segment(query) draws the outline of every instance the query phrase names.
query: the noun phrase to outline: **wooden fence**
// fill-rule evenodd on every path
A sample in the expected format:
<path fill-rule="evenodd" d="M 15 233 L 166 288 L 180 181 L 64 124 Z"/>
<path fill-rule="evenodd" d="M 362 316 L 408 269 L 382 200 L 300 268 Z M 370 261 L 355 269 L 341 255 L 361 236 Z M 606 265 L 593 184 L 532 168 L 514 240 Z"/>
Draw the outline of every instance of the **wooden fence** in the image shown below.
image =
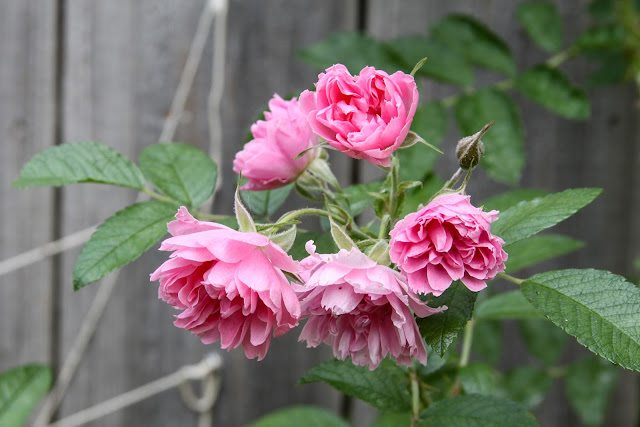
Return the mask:
<path fill-rule="evenodd" d="M 12 189 L 10 184 L 24 162 L 40 150 L 68 141 L 98 140 L 135 159 L 141 150 L 158 139 L 205 0 L 0 0 L 0 261 L 103 220 L 136 198 L 132 191 L 81 184 L 61 189 Z M 284 94 L 309 87 L 317 73 L 296 59 L 296 51 L 337 31 L 362 30 L 379 39 L 429 31 L 430 23 L 452 11 L 473 14 L 509 41 L 521 68 L 545 59 L 518 28 L 513 12 L 519 1 L 503 0 L 396 1 L 382 0 L 231 0 L 227 34 L 220 173 L 224 183 L 213 207 L 216 213 L 231 213 L 233 184 L 232 159 L 245 140 L 247 130 L 257 112 L 275 92 Z M 640 251 L 640 143 L 636 94 L 630 85 L 592 91 L 592 120 L 574 123 L 557 117 L 522 99 L 528 161 L 521 184 L 550 191 L 579 186 L 602 186 L 606 192 L 591 206 L 562 226 L 562 231 L 587 241 L 587 248 L 544 266 L 602 267 L 624 275 L 632 272 L 632 257 Z M 121 273 L 112 299 L 58 414 L 63 417 L 197 361 L 218 346 L 205 346 L 187 332 L 172 326 L 172 309 L 157 299 L 157 286 L 147 278 L 166 255 L 151 251 Z M 71 275 L 77 248 L 0 277 L 0 370 L 35 360 L 61 366 L 100 283 L 73 293 Z M 330 356 L 328 349 L 306 350 L 293 333 L 275 341 L 264 361 L 247 360 L 240 349 L 224 355 L 224 385 L 213 416 L 217 426 L 240 426 L 278 407 L 309 402 L 339 411 L 342 397 L 325 385 L 294 386 L 300 375 L 315 363 Z M 175 389 L 91 424 L 98 426 L 187 426 L 196 424 L 196 415 L 185 407 Z M 213 48 L 210 38 L 175 138 L 206 149 L 209 139 L 207 104 L 212 78 L 211 67 Z M 638 377 L 627 372 L 621 379 L 607 417 L 606 426 L 630 426 L 638 423 Z M 579 426 L 558 384 L 536 413 L 543 426 Z M 568 41 L 586 24 L 585 1 L 558 1 Z M 480 174 L 475 177 L 470 192 L 478 199 L 506 189 Z M 509 340 L 502 365 L 509 367 L 528 359 L 516 337 Z M 451 128 L 445 144 L 446 156 L 438 166 L 443 175 L 454 169 L 453 148 L 455 133 Z M 352 162 L 343 158 L 334 162 L 340 179 L 346 184 L 353 178 Z M 367 425 L 375 413 L 358 403 L 353 408 L 357 425 Z M 428 84 L 420 95 L 434 99 L 450 93 L 451 88 Z M 586 76 L 585 64 L 575 63 L 566 70 L 579 81 Z M 574 344 L 562 360 L 571 360 L 585 351 Z M 371 176 L 371 171 L 362 167 L 361 180 Z"/>

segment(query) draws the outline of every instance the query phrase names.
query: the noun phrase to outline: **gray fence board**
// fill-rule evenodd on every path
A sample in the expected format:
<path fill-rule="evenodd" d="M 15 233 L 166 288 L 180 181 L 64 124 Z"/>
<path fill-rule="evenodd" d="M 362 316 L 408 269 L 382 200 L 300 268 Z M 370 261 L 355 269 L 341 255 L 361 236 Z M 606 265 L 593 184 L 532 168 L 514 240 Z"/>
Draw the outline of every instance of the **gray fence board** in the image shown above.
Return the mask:
<path fill-rule="evenodd" d="M 31 155 L 53 144 L 56 104 L 62 108 L 62 141 L 96 140 L 107 144 L 133 158 L 159 137 L 204 1 L 156 0 L 92 2 L 67 0 L 60 33 L 65 35 L 62 45 L 56 46 L 57 1 L 0 1 L 0 133 L 3 137 L 0 165 L 1 260 L 50 240 L 54 233 L 53 196 L 49 189 L 15 190 L 8 186 Z M 213 212 L 231 214 L 234 180 L 231 160 L 245 141 L 248 128 L 274 92 L 286 96 L 311 86 L 317 73 L 296 59 L 295 51 L 336 31 L 357 29 L 359 5 L 366 5 L 365 25 L 368 33 L 382 39 L 416 33 L 428 34 L 430 23 L 450 12 L 472 13 L 509 41 L 521 69 L 545 58 L 518 28 L 513 12 L 519 2 L 453 0 L 446 2 L 402 1 L 288 1 L 232 0 L 229 14 L 224 97 L 222 113 L 223 135 L 221 174 L 224 184 L 214 203 Z M 636 95 L 629 86 L 592 91 L 593 120 L 573 123 L 557 117 L 520 98 L 526 132 L 527 163 L 521 184 L 552 191 L 574 186 L 602 186 L 606 191 L 596 203 L 562 226 L 560 231 L 586 240 L 589 246 L 576 254 L 544 265 L 549 268 L 593 266 L 631 275 L 633 258 L 640 250 L 640 224 L 635 213 L 640 207 L 640 140 L 637 127 Z M 120 273 L 119 283 L 61 411 L 62 417 L 165 375 L 185 364 L 197 362 L 206 352 L 219 349 L 218 345 L 204 346 L 195 337 L 172 326 L 173 309 L 157 299 L 157 285 L 148 283 L 148 276 L 167 256 L 154 250 Z M 72 293 L 71 274 L 78 249 L 61 256 L 60 330 L 53 330 L 51 288 L 54 282 L 50 260 L 0 278 L 0 369 L 35 360 L 45 361 L 65 357 L 99 284 Z M 293 386 L 301 374 L 313 364 L 331 356 L 328 348 L 307 351 L 294 332 L 273 342 L 265 361 L 247 360 L 241 349 L 223 353 L 225 363 L 223 391 L 215 411 L 216 425 L 240 426 L 266 413 L 289 404 L 315 403 L 338 411 L 341 397 L 324 385 Z M 135 192 L 92 185 L 77 185 L 62 190 L 62 235 L 99 222 L 135 199 Z M 182 404 L 178 392 L 173 390 L 91 424 L 96 426 L 135 425 L 174 426 L 195 424 L 196 416 Z M 207 111 L 211 74 L 212 44 L 210 39 L 175 139 L 206 149 L 209 142 Z M 627 426 L 637 424 L 638 381 L 635 374 L 626 374 L 620 382 L 605 425 Z M 558 385 L 536 413 L 542 426 L 581 425 L 567 404 L 562 387 Z M 569 42 L 586 23 L 582 2 L 559 2 Z M 470 191 L 476 201 L 505 189 L 478 171 L 471 184 Z M 503 357 L 504 368 L 525 361 L 533 363 L 517 341 L 515 325 L 508 325 L 506 335 L 515 343 Z M 451 123 L 439 172 L 444 176 L 456 170 L 453 149 L 457 135 Z M 343 184 L 350 183 L 352 161 L 344 156 L 332 156 L 336 173 Z M 435 99 L 456 92 L 449 86 L 427 83 L 420 94 L 425 99 Z M 62 94 L 55 95 L 55 56 L 58 46 L 63 54 Z M 355 425 L 367 425 L 374 412 L 357 403 L 352 410 Z M 585 80 L 585 64 L 575 63 L 565 69 L 578 80 Z M 589 354 L 575 344 L 565 353 L 564 362 Z M 360 180 L 380 175 L 377 168 L 361 167 Z M 50 355 L 52 340 L 60 340 L 60 354 Z M 483 84 L 492 80 L 480 72 L 477 79 Z"/>
<path fill-rule="evenodd" d="M 11 183 L 18 175 L 21 166 L 33 153 L 54 145 L 55 90 L 55 33 L 56 1 L 32 1 L 18 2 L 3 0 L 0 4 L 0 56 L 2 63 L 0 70 L 0 200 L 0 259 L 5 259 L 47 242 L 53 237 L 53 192 L 49 189 L 22 190 L 12 188 Z M 0 371 L 21 364 L 32 362 L 48 362 L 51 339 L 51 261 L 45 261 L 0 277 Z"/>

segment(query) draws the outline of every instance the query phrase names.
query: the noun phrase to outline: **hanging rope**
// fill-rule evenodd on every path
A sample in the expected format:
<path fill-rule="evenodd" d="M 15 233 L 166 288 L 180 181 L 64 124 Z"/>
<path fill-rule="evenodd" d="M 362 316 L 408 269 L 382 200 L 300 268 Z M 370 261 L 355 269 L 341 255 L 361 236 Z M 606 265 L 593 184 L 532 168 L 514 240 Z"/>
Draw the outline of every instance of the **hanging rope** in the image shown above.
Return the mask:
<path fill-rule="evenodd" d="M 210 414 L 218 396 L 221 385 L 220 375 L 223 364 L 222 358 L 219 354 L 215 353 L 209 355 L 196 365 L 185 366 L 173 373 L 86 409 L 53 423 L 48 427 L 76 427 L 110 414 L 175 387 L 180 387 L 181 394 L 184 402 L 192 410 L 200 414 L 200 426 L 204 426 L 202 422 L 202 414 Z M 203 381 L 203 397 L 197 398 L 191 388 L 191 381 Z"/>
<path fill-rule="evenodd" d="M 54 386 L 45 399 L 42 407 L 34 423 L 34 427 L 42 427 L 46 426 L 61 402 L 78 368 L 90 341 L 93 336 L 119 277 L 120 272 L 116 271 L 103 280 L 79 331 L 72 345 L 59 373 Z M 177 125 L 184 111 L 186 102 L 202 57 L 207 38 L 219 2 L 209 0 L 206 4 L 200 18 L 179 83 L 173 98 L 170 112 L 165 121 L 159 141 L 168 141 L 173 138 Z M 79 235 L 95 228 L 94 226 L 73 234 Z M 136 200 L 140 201 L 144 198 L 142 192 Z M 83 242 L 73 241 L 79 245 Z"/>

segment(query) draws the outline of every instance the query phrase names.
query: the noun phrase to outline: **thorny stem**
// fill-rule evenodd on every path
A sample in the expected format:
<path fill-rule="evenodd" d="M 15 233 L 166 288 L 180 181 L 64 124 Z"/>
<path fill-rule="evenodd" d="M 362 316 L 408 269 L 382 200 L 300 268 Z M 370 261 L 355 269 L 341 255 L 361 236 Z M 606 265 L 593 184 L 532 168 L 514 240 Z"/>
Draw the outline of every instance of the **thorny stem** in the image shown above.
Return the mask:
<path fill-rule="evenodd" d="M 521 285 L 525 280 L 514 277 L 504 273 L 498 273 L 497 276 L 512 282 L 518 285 Z"/>
<path fill-rule="evenodd" d="M 386 216 L 385 214 L 381 220 L 380 228 L 378 236 L 378 239 L 385 239 L 387 235 L 387 228 L 389 224 L 390 220 L 390 216 L 387 214 Z"/>

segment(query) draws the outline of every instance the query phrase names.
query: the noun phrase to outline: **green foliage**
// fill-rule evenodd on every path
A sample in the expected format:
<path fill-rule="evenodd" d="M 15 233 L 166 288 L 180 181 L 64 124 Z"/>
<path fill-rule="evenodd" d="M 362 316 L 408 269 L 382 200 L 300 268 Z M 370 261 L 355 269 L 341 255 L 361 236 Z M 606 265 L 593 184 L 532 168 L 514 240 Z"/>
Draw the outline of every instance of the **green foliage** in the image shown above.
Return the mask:
<path fill-rule="evenodd" d="M 167 233 L 167 222 L 171 221 L 176 213 L 177 207 L 171 204 L 157 201 L 149 201 L 131 205 L 119 211 L 103 223 L 93 234 L 82 250 L 75 264 L 73 275 L 74 289 L 77 290 L 90 283 L 97 281 L 111 272 L 135 260 Z"/>
<path fill-rule="evenodd" d="M 566 392 L 571 404 L 578 414 L 583 422 L 589 426 L 602 425 L 610 399 L 618 378 L 618 370 L 611 364 L 599 358 L 587 358 L 570 364 L 566 376 Z"/>
<path fill-rule="evenodd" d="M 529 409 L 533 409 L 541 403 L 552 384 L 553 380 L 544 370 L 528 366 L 522 366 L 513 369 L 505 373 L 500 382 L 501 394 L 508 398 L 520 403 Z"/>
<path fill-rule="evenodd" d="M 484 88 L 475 93 L 464 95 L 457 102 L 455 108 L 456 121 L 462 135 L 472 135 L 479 131 L 487 123 L 495 119 L 495 124 L 482 138 L 486 148 L 485 154 L 480 163 L 494 179 L 510 184 L 517 184 L 520 178 L 524 164 L 523 133 L 519 111 L 512 98 L 504 93 L 492 88 Z"/>
<path fill-rule="evenodd" d="M 602 189 L 592 188 L 584 188 L 582 189 L 570 189 L 531 200 L 522 202 L 502 212 L 499 217 L 491 226 L 492 233 L 503 238 L 506 245 L 514 243 L 555 225 L 572 215 L 595 199 L 601 193 Z"/>
<path fill-rule="evenodd" d="M 640 316 L 638 316 L 638 307 L 640 303 L 640 289 L 623 278 L 606 271 L 588 269 L 584 270 L 570 269 L 538 274 L 525 281 L 521 286 L 522 291 L 526 298 L 552 321 L 570 335 L 575 336 L 580 343 L 596 354 L 627 369 L 640 370 Z"/>
<path fill-rule="evenodd" d="M 523 319 L 518 322 L 519 329 L 524 343 L 529 353 L 545 364 L 552 365 L 557 364 L 565 350 L 568 337 L 562 330 L 546 319 Z"/>
<path fill-rule="evenodd" d="M 531 189 L 516 189 L 498 194 L 484 201 L 483 206 L 485 211 L 497 210 L 501 212 L 517 204 L 522 201 L 527 201 L 547 195 L 549 193 L 543 190 Z"/>
<path fill-rule="evenodd" d="M 483 320 L 481 321 L 477 321 L 473 328 L 474 336 L 472 344 L 472 353 L 486 361 L 493 364 L 497 364 L 499 361 L 502 353 L 503 335 L 502 321 L 490 320 Z"/>
<path fill-rule="evenodd" d="M 532 1 L 518 5 L 516 12 L 516 17 L 530 38 L 540 47 L 548 52 L 558 52 L 562 47 L 563 39 L 562 26 L 562 19 L 556 7 L 551 3 L 543 1 Z"/>
<path fill-rule="evenodd" d="M 240 192 L 242 200 L 251 211 L 260 217 L 266 218 L 275 213 L 278 209 L 285 201 L 293 188 L 293 183 L 277 189 L 261 191 L 242 191 Z"/>
<path fill-rule="evenodd" d="M 587 95 L 579 88 L 571 83 L 566 75 L 557 69 L 546 65 L 537 65 L 527 70 L 515 80 L 515 86 L 518 91 L 533 101 L 545 108 L 550 110 L 563 117 L 570 119 L 587 119 L 590 115 L 590 107 Z"/>
<path fill-rule="evenodd" d="M 4 427 L 20 427 L 29 417 L 38 402 L 50 388 L 52 380 L 52 374 L 50 368 L 44 365 L 38 364 L 30 364 L 14 368 L 0 373 L 0 425 Z"/>
<path fill-rule="evenodd" d="M 498 380 L 497 375 L 493 368 L 484 363 L 478 362 L 473 362 L 459 369 L 459 376 L 460 382 L 466 394 L 496 395 L 498 392 L 497 388 Z"/>
<path fill-rule="evenodd" d="M 23 166 L 19 178 L 12 183 L 16 187 L 43 186 L 58 186 L 75 183 L 101 183 L 132 188 L 140 190 L 145 187 L 145 181 L 143 175 L 135 164 L 110 147 L 94 142 L 82 142 L 78 143 L 69 143 L 49 148 L 35 155 Z"/>
<path fill-rule="evenodd" d="M 297 427 L 302 425 L 312 427 L 349 427 L 349 423 L 336 415 L 324 409 L 312 406 L 301 405 L 299 406 L 291 406 L 271 413 L 250 424 L 249 427 Z"/>
<path fill-rule="evenodd" d="M 589 28 L 580 34 L 574 43 L 574 47 L 583 50 L 593 50 L 598 51 L 602 50 L 609 51 L 617 51 L 623 49 L 626 36 L 624 29 L 619 25 L 612 23 L 607 23 Z"/>
<path fill-rule="evenodd" d="M 423 181 L 423 185 L 421 188 L 417 188 L 407 192 L 401 216 L 405 216 L 410 213 L 417 211 L 420 205 L 426 205 L 431 199 L 442 187 L 444 183 L 440 178 L 430 173 Z"/>
<path fill-rule="evenodd" d="M 412 123 L 412 129 L 429 143 L 435 146 L 439 147 L 441 144 L 447 129 L 447 111 L 441 103 L 437 102 L 430 102 L 418 107 Z M 405 180 L 423 180 L 432 170 L 437 159 L 439 158 L 440 154 L 424 144 L 419 143 L 407 148 L 396 151 L 401 167 L 399 171 L 400 179 Z"/>
<path fill-rule="evenodd" d="M 201 150 L 191 145 L 171 143 L 149 145 L 141 153 L 139 159 L 139 165 L 146 178 L 161 192 L 172 199 L 188 206 L 197 208 L 205 202 L 213 192 L 217 178 L 217 166 L 209 156 Z"/>
<path fill-rule="evenodd" d="M 367 183 L 352 185 L 343 189 L 344 199 L 348 202 L 349 208 L 349 213 L 354 217 L 363 212 L 366 208 L 371 206 L 375 197 L 370 194 L 379 191 L 382 185 L 382 181 L 375 181 Z M 340 194 L 335 195 L 339 197 L 343 194 L 338 193 Z"/>
<path fill-rule="evenodd" d="M 506 272 L 511 273 L 534 264 L 572 252 L 583 247 L 584 242 L 560 235 L 547 234 L 545 235 L 534 236 L 503 247 L 508 254 L 508 259 L 506 263 Z"/>
<path fill-rule="evenodd" d="M 353 75 L 357 75 L 364 66 L 374 66 L 379 69 L 392 73 L 399 69 L 409 72 L 416 63 L 403 63 L 394 51 L 385 43 L 358 33 L 337 33 L 318 43 L 299 51 L 299 56 L 303 61 L 319 70 L 324 70 L 332 65 L 340 63 L 345 65 Z"/>
<path fill-rule="evenodd" d="M 516 70 L 515 63 L 509 48 L 504 41 L 483 24 L 470 16 L 458 14 L 452 14 L 437 22 L 432 29 L 432 37 L 436 40 L 447 46 L 464 57 L 470 62 L 483 67 L 501 72 L 510 76 L 514 75 Z"/>
<path fill-rule="evenodd" d="M 476 395 L 472 394 L 445 399 L 435 403 L 421 413 L 419 427 L 502 427 L 507 426 L 534 427 L 538 425 L 534 417 L 522 406 L 514 402 L 501 397 Z"/>
<path fill-rule="evenodd" d="M 415 35 L 392 40 L 389 45 L 406 64 L 416 64 L 423 58 L 427 57 L 427 60 L 416 74 L 416 77 L 424 76 L 425 77 L 463 87 L 470 87 L 473 83 L 473 71 L 469 63 L 460 55 L 446 46 L 438 42 L 422 36 Z"/>
<path fill-rule="evenodd" d="M 337 253 L 338 249 L 335 244 L 330 234 L 331 233 L 307 232 L 298 232 L 292 248 L 288 252 L 295 260 L 299 261 L 310 255 L 305 250 L 305 245 L 309 240 L 313 240 L 316 247 L 317 252 L 326 254 Z"/>
<path fill-rule="evenodd" d="M 411 419 L 411 414 L 407 412 L 405 413 L 396 413 L 386 412 L 378 415 L 378 416 L 371 425 L 370 427 L 391 427 L 406 426 L 410 425 Z"/>
<path fill-rule="evenodd" d="M 519 290 L 515 290 L 499 294 L 488 298 L 478 303 L 474 313 L 475 318 L 481 320 L 527 319 L 534 318 L 543 318 L 543 314 L 539 311 L 528 302 Z"/>
<path fill-rule="evenodd" d="M 471 291 L 459 281 L 456 281 L 441 295 L 432 299 L 427 305 L 434 307 L 447 306 L 448 310 L 423 318 L 417 320 L 420 331 L 427 344 L 431 346 L 440 356 L 444 356 L 448 348 L 457 336 L 460 330 L 470 319 L 473 312 L 475 301 L 477 297 L 477 293 Z"/>
<path fill-rule="evenodd" d="M 386 359 L 372 372 L 366 367 L 356 366 L 348 358 L 346 361 L 334 360 L 327 361 L 315 366 L 305 373 L 299 381 L 300 384 L 319 382 L 325 382 L 345 394 L 356 397 L 381 410 L 396 412 L 408 411 L 411 409 L 409 388 L 409 379 L 407 369 L 396 365 L 393 361 Z"/>

